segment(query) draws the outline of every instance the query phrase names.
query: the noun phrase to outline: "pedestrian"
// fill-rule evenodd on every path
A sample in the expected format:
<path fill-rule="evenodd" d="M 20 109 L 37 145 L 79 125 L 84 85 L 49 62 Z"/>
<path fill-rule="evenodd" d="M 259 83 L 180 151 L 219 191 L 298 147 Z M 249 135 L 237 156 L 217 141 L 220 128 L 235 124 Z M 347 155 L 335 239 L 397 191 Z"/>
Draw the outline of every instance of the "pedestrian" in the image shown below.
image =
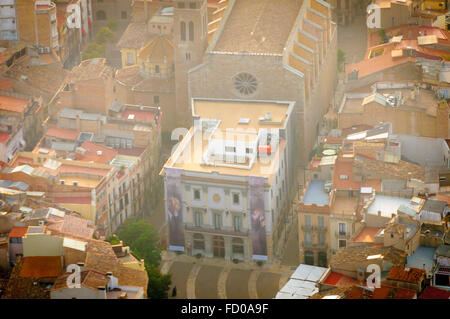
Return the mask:
<path fill-rule="evenodd" d="M 172 291 L 172 297 L 176 297 L 177 293 L 177 289 L 175 285 Z"/>

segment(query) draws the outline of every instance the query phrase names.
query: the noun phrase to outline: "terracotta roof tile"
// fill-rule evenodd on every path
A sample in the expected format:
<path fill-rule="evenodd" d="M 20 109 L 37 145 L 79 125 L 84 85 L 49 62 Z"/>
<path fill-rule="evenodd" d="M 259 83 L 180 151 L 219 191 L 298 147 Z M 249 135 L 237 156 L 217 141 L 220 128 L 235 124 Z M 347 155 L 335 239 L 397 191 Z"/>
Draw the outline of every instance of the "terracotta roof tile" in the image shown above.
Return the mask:
<path fill-rule="evenodd" d="M 69 129 L 53 127 L 50 127 L 45 134 L 47 136 L 55 137 L 60 139 L 71 140 L 77 140 L 79 133 L 79 131 Z"/>
<path fill-rule="evenodd" d="M 410 267 L 399 266 L 396 266 L 392 267 L 387 277 L 388 280 L 403 281 L 403 282 L 414 283 L 420 283 L 423 279 L 426 273 L 426 271 L 421 269 Z"/>
<path fill-rule="evenodd" d="M 44 278 L 57 277 L 62 274 L 62 256 L 33 256 L 31 257 L 25 257 L 21 272 L 20 271 L 20 276 L 26 278 Z"/>

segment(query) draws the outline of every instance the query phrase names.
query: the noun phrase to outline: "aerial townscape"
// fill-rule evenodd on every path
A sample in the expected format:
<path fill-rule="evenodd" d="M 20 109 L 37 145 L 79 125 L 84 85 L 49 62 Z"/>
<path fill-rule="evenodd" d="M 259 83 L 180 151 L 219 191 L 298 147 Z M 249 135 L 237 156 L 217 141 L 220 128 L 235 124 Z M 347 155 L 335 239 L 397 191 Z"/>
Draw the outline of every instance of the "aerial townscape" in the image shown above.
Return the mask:
<path fill-rule="evenodd" d="M 450 0 L 0 0 L 0 299 L 450 299 Z"/>

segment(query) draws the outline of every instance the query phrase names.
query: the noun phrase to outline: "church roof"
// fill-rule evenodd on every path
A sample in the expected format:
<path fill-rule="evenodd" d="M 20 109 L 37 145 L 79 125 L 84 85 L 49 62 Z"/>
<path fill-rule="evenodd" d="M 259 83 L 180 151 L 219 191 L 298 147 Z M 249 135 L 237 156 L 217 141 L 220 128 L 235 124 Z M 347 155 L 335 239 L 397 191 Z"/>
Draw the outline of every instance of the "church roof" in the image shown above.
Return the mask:
<path fill-rule="evenodd" d="M 236 0 L 233 6 L 227 7 L 231 12 L 218 39 L 213 51 L 226 52 L 243 52 L 273 54 L 282 54 L 289 36 L 293 28 L 301 7 L 302 1 L 286 0 L 280 0 L 276 1 L 270 0 Z"/>
<path fill-rule="evenodd" d="M 139 57 L 141 60 L 145 60 L 149 59 L 150 62 L 168 64 L 172 64 L 174 59 L 174 46 L 171 40 L 164 36 L 158 36 L 153 38 L 150 42 L 141 49 L 139 53 Z"/>

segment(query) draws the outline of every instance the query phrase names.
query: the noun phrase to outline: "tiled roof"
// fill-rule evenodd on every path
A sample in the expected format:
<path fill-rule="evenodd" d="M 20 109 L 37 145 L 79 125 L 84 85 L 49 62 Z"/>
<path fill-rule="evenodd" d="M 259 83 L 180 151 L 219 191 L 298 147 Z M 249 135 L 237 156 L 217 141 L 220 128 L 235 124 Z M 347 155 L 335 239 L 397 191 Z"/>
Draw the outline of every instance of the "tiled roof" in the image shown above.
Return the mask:
<path fill-rule="evenodd" d="M 105 274 L 92 270 L 87 270 L 81 272 L 80 284 L 81 286 L 96 290 L 100 287 L 106 287 L 110 279 L 110 277 Z M 66 274 L 59 277 L 55 282 L 51 290 L 53 291 L 68 288 L 67 283 L 67 279 L 71 274 Z"/>
<path fill-rule="evenodd" d="M 93 58 L 95 59 L 86 60 L 82 61 L 78 66 L 74 67 L 67 77 L 70 82 L 76 82 L 89 80 L 94 79 L 102 78 L 104 79 L 112 76 L 112 68 L 106 65 L 106 59 L 102 58 Z"/>
<path fill-rule="evenodd" d="M 150 122 L 154 121 L 155 115 L 156 114 L 152 111 L 146 111 L 127 109 L 122 114 L 122 118 L 129 119 L 131 114 L 134 120 L 139 121 Z"/>
<path fill-rule="evenodd" d="M 8 283 L 4 292 L 1 299 L 50 299 L 49 292 L 47 291 L 39 285 L 33 284 L 40 281 L 36 278 L 25 278 L 20 276 L 20 275 L 24 261 L 24 257 L 18 256 L 16 263 L 11 273 Z"/>
<path fill-rule="evenodd" d="M 411 177 L 415 179 L 424 180 L 425 176 L 425 170 L 422 166 L 401 160 L 397 163 L 386 162 L 378 160 L 374 160 L 359 156 L 354 162 L 355 167 L 358 167 L 372 172 L 380 176 L 385 177 L 394 177 L 398 179 L 406 180 L 408 177 L 408 173 L 411 173 Z"/>
<path fill-rule="evenodd" d="M 8 96 L 0 95 L 0 110 L 8 111 L 13 112 L 23 113 L 28 104 L 28 100 L 26 99 L 17 98 Z"/>
<path fill-rule="evenodd" d="M 358 235 L 358 236 L 353 239 L 353 242 L 359 242 L 372 243 L 374 242 L 374 238 L 377 232 L 383 228 L 371 227 L 365 227 Z"/>
<path fill-rule="evenodd" d="M 131 22 L 126 29 L 122 35 L 117 45 L 121 48 L 132 48 L 139 49 L 145 46 L 152 38 L 156 37 L 156 35 L 149 32 L 148 33 L 147 24 L 143 22 Z"/>
<path fill-rule="evenodd" d="M 399 266 L 396 266 L 392 267 L 387 277 L 388 280 L 403 281 L 403 282 L 414 283 L 420 283 L 423 279 L 426 273 L 426 271 L 421 269 L 409 267 Z"/>
<path fill-rule="evenodd" d="M 346 294 L 345 299 L 413 299 L 416 295 L 415 290 L 400 288 L 393 287 L 383 286 L 374 289 L 373 292 L 363 288 L 354 286 L 350 291 Z"/>
<path fill-rule="evenodd" d="M 140 67 L 137 65 L 133 65 L 131 66 L 127 66 L 117 71 L 116 76 L 116 80 L 123 84 L 132 88 L 133 90 L 138 91 L 158 92 L 163 93 L 173 93 L 175 89 L 175 83 L 173 77 L 165 78 L 146 78 L 141 75 L 140 71 Z"/>
<path fill-rule="evenodd" d="M 28 227 L 14 227 L 10 232 L 8 237 L 20 238 L 24 236 L 27 232 L 28 231 Z"/>
<path fill-rule="evenodd" d="M 276 1 L 270 0 L 261 0 L 257 1 L 249 0 L 236 0 L 234 5 L 231 9 L 231 13 L 227 20 L 223 30 L 213 50 L 223 52 L 240 52 L 263 53 L 282 54 L 289 35 L 293 28 L 303 1 L 281 0 Z"/>
<path fill-rule="evenodd" d="M 159 35 L 155 37 L 147 44 L 141 49 L 139 53 L 139 57 L 141 60 L 145 60 L 149 59 L 153 63 L 163 63 L 168 65 L 172 65 L 174 58 L 174 46 L 172 41 L 166 36 Z"/>
<path fill-rule="evenodd" d="M 44 278 L 57 277 L 62 274 L 62 256 L 31 256 L 29 257 L 25 257 L 21 272 L 20 271 L 20 276 L 26 278 Z"/>
<path fill-rule="evenodd" d="M 331 271 L 329 275 L 327 277 L 323 282 L 323 284 L 338 287 L 347 287 L 360 284 L 359 283 L 359 281 L 351 277 L 338 273 Z"/>
<path fill-rule="evenodd" d="M 367 262 L 367 257 L 375 255 L 382 255 L 384 259 L 390 262 L 395 265 L 403 265 L 406 260 L 406 256 L 404 252 L 395 248 L 391 247 L 372 247 L 359 246 L 355 247 L 348 247 L 338 250 L 336 254 L 331 258 L 330 264 L 332 268 L 339 265 L 343 264 L 359 262 Z"/>
<path fill-rule="evenodd" d="M 88 220 L 78 217 L 66 214 L 63 221 L 48 225 L 47 228 L 54 231 L 64 234 L 68 234 L 77 237 L 88 238 L 92 238 L 94 232 L 94 228 L 89 225 Z"/>
<path fill-rule="evenodd" d="M 61 139 L 69 140 L 73 140 L 73 141 L 77 140 L 79 133 L 79 131 L 69 129 L 54 127 L 50 127 L 45 134 L 47 136 L 55 137 Z"/>

